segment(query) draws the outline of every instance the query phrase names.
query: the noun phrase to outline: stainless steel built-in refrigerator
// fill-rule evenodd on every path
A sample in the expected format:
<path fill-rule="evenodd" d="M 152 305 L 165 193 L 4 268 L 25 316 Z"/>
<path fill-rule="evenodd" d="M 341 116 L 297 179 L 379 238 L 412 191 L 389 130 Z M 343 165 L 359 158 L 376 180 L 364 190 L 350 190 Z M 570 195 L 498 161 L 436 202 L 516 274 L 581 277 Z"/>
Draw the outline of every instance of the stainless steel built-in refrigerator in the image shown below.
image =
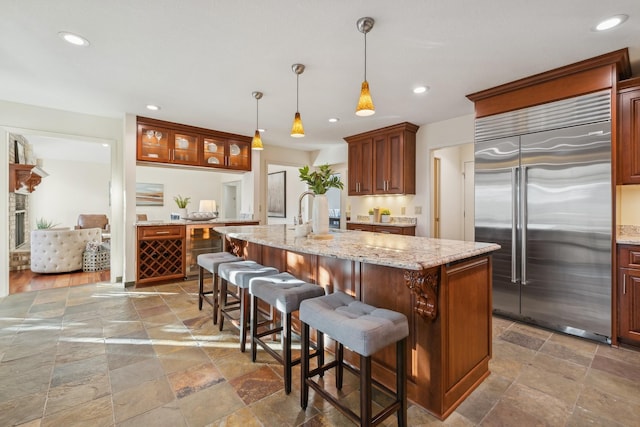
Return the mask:
<path fill-rule="evenodd" d="M 498 242 L 502 247 L 493 257 L 493 307 L 495 313 L 569 333 L 608 342 L 611 334 L 611 240 L 612 229 L 610 92 L 601 92 L 594 94 L 476 120 L 475 165 L 475 212 L 476 241 Z"/>

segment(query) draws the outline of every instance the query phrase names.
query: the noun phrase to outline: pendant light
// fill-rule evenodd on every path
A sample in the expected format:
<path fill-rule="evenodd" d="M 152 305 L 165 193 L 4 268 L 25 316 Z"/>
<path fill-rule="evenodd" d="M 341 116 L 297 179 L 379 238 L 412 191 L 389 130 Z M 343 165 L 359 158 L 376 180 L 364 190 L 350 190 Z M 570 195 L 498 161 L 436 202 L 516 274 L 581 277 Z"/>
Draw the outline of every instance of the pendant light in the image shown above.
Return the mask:
<path fill-rule="evenodd" d="M 258 102 L 262 97 L 264 93 L 256 91 L 251 94 L 256 100 L 256 128 L 254 136 L 252 140 L 252 144 L 251 146 L 252 150 L 263 150 L 263 146 L 259 129 L 258 110 Z"/>
<path fill-rule="evenodd" d="M 304 137 L 304 130 L 300 115 L 298 106 L 299 94 L 299 75 L 303 73 L 306 67 L 302 64 L 293 64 L 292 67 L 293 72 L 296 74 L 296 111 L 291 131 L 291 136 L 295 138 Z"/>
<path fill-rule="evenodd" d="M 366 47 L 366 35 L 373 27 L 375 22 L 373 18 L 369 17 L 362 17 L 357 22 L 357 27 L 360 32 L 364 34 L 364 44 L 365 48 L 364 61 L 364 80 L 362 84 L 360 96 L 356 110 L 356 115 L 361 116 L 369 116 L 375 114 L 375 108 L 370 94 L 368 81 L 366 75 L 367 56 L 366 55 L 367 50 Z"/>

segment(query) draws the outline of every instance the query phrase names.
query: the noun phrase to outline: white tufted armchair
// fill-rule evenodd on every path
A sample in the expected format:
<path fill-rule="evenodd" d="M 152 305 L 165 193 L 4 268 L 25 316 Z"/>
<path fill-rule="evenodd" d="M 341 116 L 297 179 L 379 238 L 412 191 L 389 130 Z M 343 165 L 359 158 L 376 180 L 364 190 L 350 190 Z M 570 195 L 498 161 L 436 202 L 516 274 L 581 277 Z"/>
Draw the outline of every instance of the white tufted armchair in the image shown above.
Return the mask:
<path fill-rule="evenodd" d="M 100 228 L 91 228 L 89 229 L 62 230 L 50 229 L 35 230 L 31 232 L 31 271 L 39 273 L 53 273 L 68 272 L 82 269 L 83 265 L 83 255 L 87 242 L 94 241 L 99 243 L 102 241 Z"/>

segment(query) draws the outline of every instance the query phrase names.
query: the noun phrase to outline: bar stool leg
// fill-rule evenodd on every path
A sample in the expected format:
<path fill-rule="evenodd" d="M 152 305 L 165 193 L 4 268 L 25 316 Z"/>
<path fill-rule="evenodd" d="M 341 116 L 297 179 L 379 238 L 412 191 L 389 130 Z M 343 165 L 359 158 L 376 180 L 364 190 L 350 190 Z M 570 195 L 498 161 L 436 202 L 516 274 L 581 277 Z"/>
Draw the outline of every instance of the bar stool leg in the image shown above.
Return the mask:
<path fill-rule="evenodd" d="M 309 374 L 309 327 L 306 323 L 302 322 L 301 327 L 301 340 L 302 344 L 301 361 L 301 393 L 300 402 L 302 410 L 306 410 L 308 402 L 309 387 L 306 381 Z M 324 348 L 319 346 L 318 351 L 324 351 Z M 319 337 L 317 341 L 321 341 Z"/>
<path fill-rule="evenodd" d="M 337 363 L 336 370 L 336 388 L 341 391 L 343 384 L 343 379 L 344 375 L 343 374 L 344 370 L 343 365 L 343 359 L 344 349 L 343 345 L 336 341 L 336 349 L 335 354 Z"/>
<path fill-rule="evenodd" d="M 283 313 L 282 319 L 283 325 L 282 331 L 283 345 L 284 352 L 283 350 L 284 374 L 285 390 L 285 394 L 290 394 L 291 390 L 291 377 L 292 373 L 291 358 L 291 313 Z"/>
<path fill-rule="evenodd" d="M 222 307 L 225 307 L 227 303 L 227 289 L 228 285 L 227 281 L 220 278 L 220 289 L 218 295 L 218 310 L 219 326 L 219 330 L 222 331 L 224 324 L 224 316 L 222 312 Z"/>
<path fill-rule="evenodd" d="M 219 291 L 218 281 L 220 280 L 216 273 L 213 276 L 213 292 L 212 296 L 213 304 L 213 325 L 217 324 L 218 320 L 218 303 L 219 305 L 218 296 L 218 289 Z"/>
<path fill-rule="evenodd" d="M 371 426 L 372 412 L 372 402 L 371 373 L 371 358 L 368 356 L 364 356 L 360 355 L 360 411 L 361 411 L 360 416 L 361 426 Z"/>
<path fill-rule="evenodd" d="M 251 345 L 251 350 L 252 362 L 256 362 L 257 354 L 257 342 L 255 336 L 257 334 L 258 322 L 258 298 L 252 295 L 250 307 L 251 311 L 250 319 L 251 323 L 250 327 Z"/>
<path fill-rule="evenodd" d="M 317 356 L 317 361 L 318 367 L 320 367 L 324 366 L 325 361 L 324 348 L 324 335 L 321 331 L 316 331 L 317 335 L 316 338 L 318 355 Z M 324 376 L 324 370 L 320 369 L 319 375 L 322 379 Z"/>
<path fill-rule="evenodd" d="M 246 349 L 246 345 L 247 325 L 249 322 L 249 304 L 248 289 L 237 288 L 240 295 L 240 316 L 239 321 L 240 325 L 240 350 L 244 353 Z"/>
<path fill-rule="evenodd" d="M 203 300 L 203 290 L 204 276 L 203 278 L 204 271 L 203 267 L 199 266 L 199 273 L 198 277 L 199 285 L 199 300 L 198 304 L 199 310 L 202 310 Z M 215 309 L 214 312 L 215 314 Z"/>
<path fill-rule="evenodd" d="M 397 359 L 396 364 L 397 368 L 396 375 L 396 388 L 397 392 L 396 394 L 401 400 L 401 407 L 397 413 L 398 426 L 407 426 L 407 403 L 406 382 L 407 378 L 406 367 L 406 338 L 405 338 L 397 342 L 396 347 L 396 355 Z"/>

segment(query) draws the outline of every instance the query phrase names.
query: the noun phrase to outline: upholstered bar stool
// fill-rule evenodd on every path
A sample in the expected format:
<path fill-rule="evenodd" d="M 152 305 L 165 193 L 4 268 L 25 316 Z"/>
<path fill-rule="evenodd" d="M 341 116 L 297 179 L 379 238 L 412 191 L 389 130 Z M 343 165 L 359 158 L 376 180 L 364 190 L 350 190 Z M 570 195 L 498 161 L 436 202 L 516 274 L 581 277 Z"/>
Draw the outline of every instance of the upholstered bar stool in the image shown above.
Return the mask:
<path fill-rule="evenodd" d="M 231 321 L 235 320 L 232 314 L 233 311 L 240 310 L 240 315 L 237 321 L 240 332 L 240 348 L 243 353 L 246 347 L 246 333 L 249 326 L 249 304 L 248 289 L 251 278 L 274 275 L 280 272 L 274 267 L 266 267 L 253 261 L 241 261 L 239 262 L 227 263 L 221 264 L 218 268 L 218 274 L 220 278 L 220 289 L 218 293 L 219 329 L 223 329 L 225 316 Z M 230 303 L 228 301 L 228 284 L 234 285 L 237 289 L 237 300 Z"/>
<path fill-rule="evenodd" d="M 377 308 L 363 303 L 341 292 L 337 292 L 329 295 L 302 301 L 299 312 L 300 319 L 302 323 L 301 400 L 301 408 L 306 409 L 308 402 L 309 386 L 355 423 L 364 426 L 376 425 L 397 411 L 398 426 L 407 426 L 406 367 L 406 339 L 408 335 L 408 322 L 405 315 L 390 310 Z M 360 416 L 356 414 L 311 378 L 335 367 L 336 369 L 336 386 L 338 390 L 342 388 L 343 367 L 360 375 Z M 371 355 L 392 343 L 396 343 L 396 393 L 371 378 Z M 336 341 L 337 347 L 335 360 L 311 370 L 309 366 L 309 327 L 316 329 L 318 335 L 327 334 Z M 372 417 L 372 383 L 392 396 L 395 400 L 376 415 Z M 360 367 L 359 371 L 344 363 L 343 358 L 344 345 L 360 356 Z"/>
<path fill-rule="evenodd" d="M 198 277 L 199 285 L 199 310 L 202 310 L 203 301 L 205 301 L 213 307 L 213 324 L 217 324 L 218 308 L 218 291 L 219 287 L 218 280 L 218 269 L 219 265 L 229 262 L 236 262 L 244 260 L 227 252 L 219 252 L 217 253 L 211 253 L 201 254 L 197 256 L 197 261 L 199 268 L 199 273 Z M 205 270 L 212 274 L 212 290 L 204 292 L 204 272 Z"/>
<path fill-rule="evenodd" d="M 288 273 L 282 273 L 270 276 L 250 279 L 249 291 L 251 296 L 251 343 L 252 361 L 256 361 L 257 344 L 259 345 L 268 353 L 284 366 L 284 377 L 285 393 L 289 394 L 291 390 L 291 375 L 292 367 L 300 363 L 300 357 L 292 361 L 291 352 L 291 314 L 299 309 L 300 303 L 306 299 L 318 297 L 325 294 L 324 288 L 298 279 Z M 262 300 L 281 313 L 281 320 L 279 324 L 276 318 L 272 315 L 271 322 L 259 323 L 258 318 L 258 308 L 259 300 Z M 268 343 L 262 340 L 263 337 L 281 333 L 282 352 L 278 353 L 271 348 Z M 259 331 L 260 325 L 264 325 L 263 331 Z"/>

